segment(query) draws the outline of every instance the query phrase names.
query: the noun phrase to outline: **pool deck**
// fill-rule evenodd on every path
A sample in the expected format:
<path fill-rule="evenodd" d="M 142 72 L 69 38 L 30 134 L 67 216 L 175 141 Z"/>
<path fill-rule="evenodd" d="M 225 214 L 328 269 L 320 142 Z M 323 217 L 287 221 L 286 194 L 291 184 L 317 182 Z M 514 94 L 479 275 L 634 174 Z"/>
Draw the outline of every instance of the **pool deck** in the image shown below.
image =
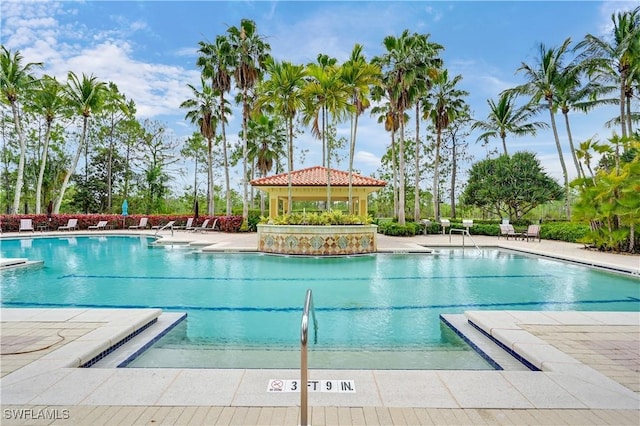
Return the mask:
<path fill-rule="evenodd" d="M 467 311 L 462 318 L 541 371 L 510 368 L 497 371 L 309 370 L 310 380 L 352 380 L 357 392 L 309 392 L 309 419 L 312 424 L 569 424 L 640 424 L 640 313 L 553 311 Z M 294 425 L 300 422 L 300 394 L 292 392 L 266 392 L 271 379 L 291 380 L 299 378 L 299 370 L 129 369 L 103 368 L 76 368 L 163 314 L 160 310 L 52 309 L 0 309 L 2 345 L 0 391 L 3 425 L 24 424 L 269 424 Z M 465 249 L 474 250 L 473 240 L 481 247 L 493 247 L 572 261 L 613 271 L 623 271 L 640 277 L 640 256 L 617 255 L 587 251 L 582 245 L 548 241 L 524 241 L 475 236 L 465 238 Z M 232 252 L 256 251 L 256 234 L 199 233 L 163 230 L 161 244 L 191 244 L 205 251 Z M 394 238 L 378 235 L 378 251 L 394 253 L 436 251 L 441 247 L 458 247 L 463 243 L 461 234 Z M 118 231 L 95 231 L 90 234 L 115 235 Z M 156 231 L 142 231 L 135 234 L 153 235 Z M 19 235 L 5 232 L 1 239 Z M 61 236 L 61 232 L 34 234 Z"/>

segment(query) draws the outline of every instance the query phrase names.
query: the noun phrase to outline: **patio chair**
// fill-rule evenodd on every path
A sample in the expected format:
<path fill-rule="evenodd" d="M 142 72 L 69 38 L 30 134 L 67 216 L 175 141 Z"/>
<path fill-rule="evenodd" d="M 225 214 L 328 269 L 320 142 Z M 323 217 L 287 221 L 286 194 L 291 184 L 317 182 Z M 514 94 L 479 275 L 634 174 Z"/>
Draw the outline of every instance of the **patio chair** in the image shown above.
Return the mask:
<path fill-rule="evenodd" d="M 133 225 L 129 226 L 129 229 L 145 229 L 147 228 L 148 218 L 146 217 L 142 217 L 138 225 Z"/>
<path fill-rule="evenodd" d="M 218 222 L 218 218 L 215 218 L 213 224 L 210 228 L 204 228 L 201 230 L 206 231 L 220 231 L 220 226 Z"/>
<path fill-rule="evenodd" d="M 33 222 L 32 219 L 20 219 L 20 221 L 19 232 L 24 231 L 30 231 L 34 232 Z"/>
<path fill-rule="evenodd" d="M 57 227 L 59 231 L 66 230 L 70 231 L 73 230 L 77 230 L 77 223 L 78 219 L 74 218 L 68 220 L 67 225 Z"/>
<path fill-rule="evenodd" d="M 88 229 L 91 230 L 95 230 L 106 229 L 108 223 L 109 222 L 105 220 L 103 221 L 99 221 L 97 225 L 92 225 L 88 226 Z"/>
<path fill-rule="evenodd" d="M 206 230 L 209 222 L 209 219 L 205 219 L 203 223 L 199 227 L 195 227 L 193 228 L 193 232 L 198 232 L 204 230 Z"/>
<path fill-rule="evenodd" d="M 528 242 L 530 237 L 535 240 L 537 237 L 539 241 L 541 241 L 540 230 L 540 225 L 529 225 L 529 226 L 526 232 L 522 233 L 523 240 L 525 237 Z"/>
<path fill-rule="evenodd" d="M 517 233 L 514 228 L 513 225 L 509 224 L 500 224 L 500 235 L 497 237 L 500 238 L 501 236 L 506 237 L 507 241 L 510 237 L 518 238 L 516 237 L 520 237 L 523 235 L 521 233 Z"/>

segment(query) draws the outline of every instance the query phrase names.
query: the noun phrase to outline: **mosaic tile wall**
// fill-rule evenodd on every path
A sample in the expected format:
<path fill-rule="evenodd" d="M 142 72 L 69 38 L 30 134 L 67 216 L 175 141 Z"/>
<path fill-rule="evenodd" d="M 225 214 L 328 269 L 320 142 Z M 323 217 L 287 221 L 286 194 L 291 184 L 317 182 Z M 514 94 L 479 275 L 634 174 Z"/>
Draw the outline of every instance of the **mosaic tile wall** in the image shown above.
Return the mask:
<path fill-rule="evenodd" d="M 350 255 L 376 252 L 377 248 L 376 244 L 377 226 L 329 226 L 323 227 L 301 226 L 266 226 L 258 226 L 258 252 L 299 255 Z"/>

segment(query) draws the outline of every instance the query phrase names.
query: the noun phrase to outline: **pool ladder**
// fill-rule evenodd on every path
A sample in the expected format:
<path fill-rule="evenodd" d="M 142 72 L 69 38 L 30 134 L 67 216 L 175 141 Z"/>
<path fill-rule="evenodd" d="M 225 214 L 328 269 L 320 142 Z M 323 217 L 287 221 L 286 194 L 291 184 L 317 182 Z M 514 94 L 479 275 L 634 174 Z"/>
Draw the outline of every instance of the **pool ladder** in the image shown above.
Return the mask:
<path fill-rule="evenodd" d="M 307 289 L 301 323 L 301 369 L 300 374 L 301 378 L 300 382 L 300 386 L 301 404 L 300 402 L 301 411 L 300 424 L 304 426 L 308 425 L 308 364 L 307 349 L 308 339 L 309 317 L 311 313 L 314 329 L 314 344 L 317 344 L 317 335 L 318 325 L 313 302 L 312 289 Z"/>

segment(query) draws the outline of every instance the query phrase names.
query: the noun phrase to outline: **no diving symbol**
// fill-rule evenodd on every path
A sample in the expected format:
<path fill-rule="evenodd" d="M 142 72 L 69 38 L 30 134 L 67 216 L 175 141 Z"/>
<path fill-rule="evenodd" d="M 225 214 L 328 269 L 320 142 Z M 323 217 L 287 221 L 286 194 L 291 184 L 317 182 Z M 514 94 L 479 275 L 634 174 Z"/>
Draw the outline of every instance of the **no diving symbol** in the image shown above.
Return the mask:
<path fill-rule="evenodd" d="M 276 379 L 272 379 L 269 384 L 268 392 L 282 392 L 284 387 L 284 381 L 282 380 Z"/>

